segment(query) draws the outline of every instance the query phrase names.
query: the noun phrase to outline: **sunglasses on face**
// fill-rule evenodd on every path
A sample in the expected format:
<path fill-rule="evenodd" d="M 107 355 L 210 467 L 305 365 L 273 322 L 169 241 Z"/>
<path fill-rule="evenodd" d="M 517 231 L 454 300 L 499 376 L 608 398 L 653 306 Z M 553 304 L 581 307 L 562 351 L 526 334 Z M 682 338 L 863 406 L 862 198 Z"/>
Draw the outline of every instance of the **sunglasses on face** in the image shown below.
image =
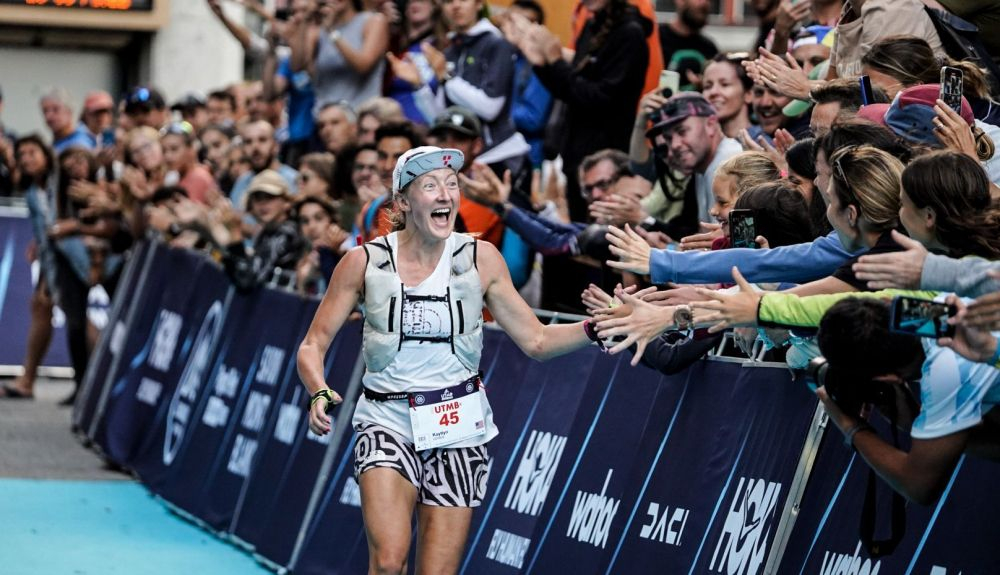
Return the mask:
<path fill-rule="evenodd" d="M 616 175 L 616 177 L 599 180 L 591 184 L 585 185 L 582 188 L 582 192 L 585 197 L 591 197 L 594 191 L 598 190 L 605 192 L 613 186 L 619 179 Z"/>

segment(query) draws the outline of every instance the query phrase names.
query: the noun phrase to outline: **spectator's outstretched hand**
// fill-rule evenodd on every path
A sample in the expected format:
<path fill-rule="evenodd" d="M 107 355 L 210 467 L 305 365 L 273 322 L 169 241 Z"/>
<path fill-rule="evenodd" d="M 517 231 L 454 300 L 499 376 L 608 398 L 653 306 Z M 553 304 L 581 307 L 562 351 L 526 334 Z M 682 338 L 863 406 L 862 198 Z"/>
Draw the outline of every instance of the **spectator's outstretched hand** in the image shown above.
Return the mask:
<path fill-rule="evenodd" d="M 934 107 L 936 115 L 934 121 L 934 133 L 945 147 L 959 153 L 965 154 L 978 162 L 979 160 L 974 136 L 970 127 L 963 118 L 944 102 L 938 99 Z"/>
<path fill-rule="evenodd" d="M 958 313 L 953 317 L 949 318 L 948 323 L 955 327 L 955 336 L 950 338 L 942 338 L 937 341 L 939 345 L 950 348 L 960 355 L 972 361 L 979 362 L 985 362 L 992 358 L 997 348 L 997 338 L 992 335 L 989 330 L 984 327 L 978 327 L 968 324 L 965 320 L 967 312 L 967 308 L 959 297 L 952 295 L 946 299 L 948 304 L 956 306 Z"/>
<path fill-rule="evenodd" d="M 508 200 L 511 189 L 511 174 L 509 170 L 505 170 L 503 182 L 499 179 L 489 166 L 479 163 L 474 163 L 470 170 L 472 178 L 460 173 L 459 178 L 462 185 L 463 196 L 486 207 L 491 207 L 504 203 Z"/>
<path fill-rule="evenodd" d="M 922 244 L 894 230 L 892 234 L 894 241 L 904 248 L 904 251 L 873 255 L 862 255 L 852 268 L 858 278 L 868 282 L 868 287 L 873 290 L 890 289 L 919 289 L 922 271 L 928 252 Z"/>
<path fill-rule="evenodd" d="M 617 256 L 619 260 L 608 260 L 605 264 L 615 269 L 623 270 L 642 275 L 649 275 L 649 261 L 651 248 L 648 243 L 632 229 L 629 225 L 625 225 L 624 230 L 613 226 L 609 227 L 605 238 L 610 242 L 609 249 L 613 255 Z"/>
<path fill-rule="evenodd" d="M 439 50 L 428 41 L 421 42 L 421 50 L 439 81 L 444 79 L 447 74 L 447 60 L 443 52 Z"/>
<path fill-rule="evenodd" d="M 606 292 L 601 288 L 594 284 L 590 284 L 581 294 L 581 301 L 591 315 L 597 310 L 617 307 L 622 305 L 621 301 Z M 630 286 L 623 288 L 620 283 L 616 285 L 616 289 L 623 289 L 625 293 L 632 294 L 637 290 L 637 286 Z"/>
<path fill-rule="evenodd" d="M 754 80 L 775 92 L 798 100 L 810 100 L 810 84 L 807 76 L 800 66 L 790 54 L 786 54 L 784 58 L 778 56 L 763 48 L 758 48 L 760 56 L 755 62 L 756 76 Z"/>
<path fill-rule="evenodd" d="M 731 327 L 757 325 L 757 312 L 762 295 L 755 290 L 734 265 L 732 272 L 735 283 L 739 286 L 740 290 L 737 294 L 727 294 L 698 287 L 698 293 L 710 300 L 691 303 L 692 308 L 705 310 L 709 312 L 699 317 L 699 323 L 714 323 L 709 329 L 709 333 L 717 333 Z"/>
<path fill-rule="evenodd" d="M 699 225 L 700 233 L 687 236 L 681 239 L 679 247 L 680 251 L 710 250 L 714 242 L 718 239 L 724 237 L 721 225 L 716 223 L 700 222 Z"/>
<path fill-rule="evenodd" d="M 618 342 L 607 351 L 611 354 L 617 354 L 635 344 L 637 348 L 630 365 L 638 365 L 647 344 L 664 331 L 675 325 L 674 314 L 677 308 L 656 306 L 644 301 L 643 296 L 654 291 L 656 287 L 650 287 L 630 295 L 624 290 L 616 289 L 615 296 L 623 302 L 621 306 L 595 311 L 594 315 L 598 320 L 596 328 L 599 335 L 603 338 L 625 336 L 624 340 Z"/>

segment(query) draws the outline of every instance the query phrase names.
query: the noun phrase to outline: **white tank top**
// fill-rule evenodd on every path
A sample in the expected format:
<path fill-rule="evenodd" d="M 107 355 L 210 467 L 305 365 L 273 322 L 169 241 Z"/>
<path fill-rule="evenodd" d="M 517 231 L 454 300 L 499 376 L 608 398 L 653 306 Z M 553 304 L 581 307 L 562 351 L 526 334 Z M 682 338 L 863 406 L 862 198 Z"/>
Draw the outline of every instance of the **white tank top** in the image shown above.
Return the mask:
<path fill-rule="evenodd" d="M 405 336 L 400 349 L 391 363 L 379 372 L 364 372 L 363 385 L 374 391 L 385 393 L 429 391 L 453 386 L 475 375 L 460 362 L 448 342 L 436 342 L 408 338 L 413 335 L 421 338 L 446 337 L 451 336 L 451 320 L 447 301 L 407 300 L 403 304 L 402 330 Z M 356 427 L 370 422 L 386 427 L 413 441 L 407 402 L 403 400 L 379 402 L 369 400 L 362 395 L 359 399 L 352 423 Z M 455 241 L 456 235 L 452 234 L 448 239 L 437 265 L 432 274 L 417 286 L 405 286 L 406 296 L 446 296 L 451 276 L 451 254 L 456 250 Z M 486 435 L 455 444 L 447 447 L 468 447 L 484 444 L 497 435 L 498 430 L 493 421 L 492 410 L 484 397 L 487 431 Z M 393 232 L 387 238 L 393 253 L 399 254 L 397 233 Z"/>

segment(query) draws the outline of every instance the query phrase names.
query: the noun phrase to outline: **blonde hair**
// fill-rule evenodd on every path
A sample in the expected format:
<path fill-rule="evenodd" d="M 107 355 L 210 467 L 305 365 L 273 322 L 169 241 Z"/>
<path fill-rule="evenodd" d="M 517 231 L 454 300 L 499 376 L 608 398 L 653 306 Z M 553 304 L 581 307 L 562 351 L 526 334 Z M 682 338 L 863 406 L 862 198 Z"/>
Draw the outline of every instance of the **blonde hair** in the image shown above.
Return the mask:
<path fill-rule="evenodd" d="M 835 152 L 829 161 L 832 174 L 831 178 L 830 193 L 836 195 L 843 209 L 850 205 L 856 206 L 859 211 L 859 218 L 867 222 L 867 230 L 874 232 L 887 232 L 899 226 L 898 216 L 900 205 L 901 176 L 904 166 L 898 159 L 886 152 L 867 145 L 844 148 Z"/>
<path fill-rule="evenodd" d="M 734 202 L 745 192 L 757 186 L 781 180 L 781 171 L 768 154 L 758 151 L 746 151 L 731 157 L 723 162 L 716 170 L 715 177 L 728 177 L 733 179 L 735 183 L 733 198 Z"/>

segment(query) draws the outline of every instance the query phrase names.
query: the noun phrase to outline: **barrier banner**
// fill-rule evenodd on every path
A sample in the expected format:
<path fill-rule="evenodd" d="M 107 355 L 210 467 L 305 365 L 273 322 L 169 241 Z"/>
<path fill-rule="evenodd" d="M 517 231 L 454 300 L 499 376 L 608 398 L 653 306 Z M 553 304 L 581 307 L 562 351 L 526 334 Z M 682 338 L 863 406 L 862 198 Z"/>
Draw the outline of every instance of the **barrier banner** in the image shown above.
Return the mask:
<path fill-rule="evenodd" d="M 491 470 L 486 499 L 475 514 L 461 573 L 516 573 L 525 562 L 525 556 L 537 522 L 546 517 L 542 512 L 543 506 L 560 484 L 554 480 L 558 468 L 575 457 L 580 444 L 568 444 L 574 420 L 589 421 L 596 407 L 592 386 L 587 383 L 591 378 L 610 377 L 615 360 L 591 349 L 585 349 L 541 363 L 530 361 L 520 376 L 521 383 L 512 408 L 499 436 L 490 444 Z M 503 376 L 512 381 L 518 377 L 513 370 L 518 368 L 510 358 L 524 357 L 509 338 L 500 349 L 510 349 L 498 356 L 497 366 L 512 369 Z M 504 384 L 494 375 L 491 385 L 494 389 Z"/>
<path fill-rule="evenodd" d="M 699 361 L 686 370 L 687 385 L 667 431 L 657 430 L 644 438 L 628 490 L 639 495 L 627 515 L 623 513 L 612 520 L 612 538 L 620 538 L 602 573 L 666 572 L 671 573 L 722 573 L 728 575 L 754 575 L 761 573 L 800 455 L 804 438 L 814 413 L 816 400 L 806 387 L 791 381 L 786 368 L 743 367 L 737 362 Z M 664 383 L 677 383 L 676 378 L 667 378 Z"/>
<path fill-rule="evenodd" d="M 360 490 L 353 476 L 353 451 L 356 435 L 351 431 L 338 450 L 333 469 L 314 519 L 307 529 L 304 547 L 293 568 L 295 575 L 325 575 L 365 573 L 368 566 L 368 554 L 361 509 Z"/>
<path fill-rule="evenodd" d="M 34 238 L 26 208 L 0 207 L 0 325 L 5 326 L 0 332 L 0 365 L 20 366 L 24 360 L 27 347 L 27 336 L 31 320 L 31 299 L 35 284 L 33 270 L 25 255 Z M 53 367 L 71 367 L 61 311 L 54 311 L 54 328 L 48 351 L 42 361 L 42 365 Z"/>
<path fill-rule="evenodd" d="M 84 381 L 74 408 L 73 423 L 76 429 L 84 431 L 89 430 L 114 362 L 120 358 L 125 339 L 130 332 L 127 324 L 130 313 L 149 290 L 144 288 L 143 277 L 149 273 L 147 261 L 151 261 L 153 253 L 162 248 L 160 244 L 144 241 L 136 244 L 128 258 L 109 313 L 107 324 L 101 332 L 98 344 L 91 355 Z"/>
<path fill-rule="evenodd" d="M 298 457 L 309 444 L 322 446 L 308 430 L 307 420 L 310 397 L 294 369 L 290 373 L 290 381 L 278 399 L 278 416 L 269 440 L 263 444 L 253 473 L 245 486 L 245 491 L 230 530 L 236 538 L 249 546 L 256 548 L 262 541 L 264 531 L 273 523 L 273 534 L 279 541 L 270 541 L 269 553 L 273 553 L 278 545 L 281 551 L 274 556 L 267 554 L 268 559 L 277 562 L 283 558 L 287 562 L 308 501 L 309 487 L 316 481 L 316 470 L 312 464 L 318 465 L 322 458 L 322 450 L 318 451 L 308 459 Z M 346 392 L 354 362 L 360 353 L 361 337 L 358 321 L 345 324 L 331 344 L 326 361 L 327 385 L 343 396 Z M 295 343 L 301 342 L 315 313 L 316 303 L 308 300 L 304 310 L 299 334 L 294 339 Z M 333 417 L 340 417 L 335 410 Z"/>
<path fill-rule="evenodd" d="M 172 414 L 168 419 L 165 445 L 169 444 L 170 455 L 164 462 L 168 468 L 161 485 L 152 485 L 153 489 L 173 504 L 199 517 L 204 511 L 204 493 L 206 485 L 220 468 L 229 465 L 230 453 L 225 449 L 238 422 L 238 416 L 249 397 L 253 382 L 267 345 L 264 338 L 273 327 L 262 325 L 273 312 L 290 313 L 296 320 L 299 312 L 266 305 L 275 303 L 267 290 L 259 290 L 234 297 L 218 336 L 219 347 L 202 368 L 189 370 L 188 391 L 179 386 L 171 405 Z M 174 433 L 172 428 L 180 428 L 180 433 Z"/>
<path fill-rule="evenodd" d="M 613 362 L 613 372 L 608 374 L 597 368 L 589 384 L 588 397 L 597 404 L 594 417 L 576 419 L 567 444 L 577 446 L 578 453 L 574 459 L 564 458 L 555 476 L 554 484 L 562 488 L 550 493 L 540 517 L 547 518 L 536 526 L 530 548 L 524 563 L 524 573 L 553 573 L 561 570 L 581 574 L 598 573 L 609 550 L 609 543 L 615 541 L 612 525 L 617 515 L 632 507 L 635 493 L 625 490 L 636 451 L 646 430 L 647 422 L 659 388 L 660 374 L 644 366 L 634 368 L 629 365 L 630 356 L 602 356 L 599 362 Z"/>
<path fill-rule="evenodd" d="M 197 515 L 218 530 L 228 530 L 241 493 L 260 460 L 260 452 L 272 435 L 278 412 L 279 399 L 292 384 L 301 387 L 297 377 L 292 376 L 296 369 L 296 354 L 303 328 L 304 299 L 295 294 L 264 289 L 257 292 L 257 308 L 272 312 L 254 314 L 255 323 L 248 328 L 262 334 L 256 359 L 249 369 L 241 387 L 240 401 L 231 413 L 224 441 L 219 445 L 221 457 L 217 458 L 211 474 L 206 476 L 201 491 L 202 496 Z M 311 314 L 305 321 L 311 321 Z"/>
<path fill-rule="evenodd" d="M 907 503 L 906 535 L 891 555 L 875 559 L 867 554 L 860 542 L 859 525 L 869 470 L 867 463 L 851 449 L 844 446 L 842 433 L 829 424 L 802 502 L 802 509 L 782 562 L 781 572 L 826 575 L 844 573 L 871 575 L 878 573 L 934 575 L 991 573 L 996 571 L 995 509 L 1000 508 L 1000 498 L 994 490 L 981 488 L 992 483 L 1000 472 L 1000 464 L 963 455 L 940 500 L 928 506 Z M 879 479 L 876 538 L 883 539 L 889 536 L 890 501 L 891 489 Z M 873 420 L 883 439 L 890 437 L 885 423 L 875 416 Z M 903 450 L 909 449 L 904 437 Z"/>
<path fill-rule="evenodd" d="M 280 483 L 260 486 L 272 491 L 273 503 L 269 514 L 257 514 L 258 530 L 244 530 L 244 516 L 242 516 L 235 532 L 239 537 L 255 545 L 256 553 L 279 565 L 289 565 L 300 529 L 309 527 L 302 524 L 332 434 L 318 436 L 309 431 L 307 425 L 309 396 L 302 387 L 302 409 L 294 446 Z M 327 385 L 343 396 L 347 391 L 361 348 L 361 321 L 346 322 L 332 344 L 325 363 Z M 335 469 L 328 485 L 340 479 L 337 473 L 343 474 L 343 461 L 346 456 L 349 460 L 353 444 L 353 433 L 348 431 L 338 449 Z M 353 414 L 337 408 L 330 414 L 334 427 L 340 418 L 350 418 Z M 329 534 L 324 534 L 318 551 L 321 557 L 327 557 Z M 360 513 L 357 518 L 339 519 L 332 525 L 336 528 L 341 520 L 360 529 Z M 349 553 L 348 543 L 337 542 L 337 557 Z M 303 559 L 309 563 L 308 546 L 303 552 Z M 341 508 L 353 514 L 350 504 Z M 356 498 L 349 492 L 347 502 Z M 348 476 L 353 473 L 353 468 L 347 468 Z M 244 514 L 249 510 L 250 504 L 246 503 Z M 333 491 L 328 488 L 327 495 L 332 496 Z M 311 317 L 315 310 L 305 312 Z M 251 525 L 255 520 L 247 518 Z"/>
<path fill-rule="evenodd" d="M 104 416 L 105 434 L 97 437 L 108 457 L 120 464 L 131 467 L 137 450 L 143 442 L 149 441 L 158 413 L 167 406 L 168 399 L 173 395 L 189 357 L 192 341 L 206 326 L 202 324 L 221 321 L 225 296 L 231 288 L 222 271 L 202 258 L 180 250 L 170 250 L 163 253 L 162 260 L 154 263 L 170 270 L 171 277 L 162 285 L 162 297 L 158 304 L 145 307 L 142 312 L 153 316 L 150 331 L 133 331 L 131 336 L 144 342 L 136 354 L 126 353 L 129 364 L 121 377 L 116 380 L 109 396 Z M 192 293 L 191 285 L 196 285 L 200 288 Z"/>

